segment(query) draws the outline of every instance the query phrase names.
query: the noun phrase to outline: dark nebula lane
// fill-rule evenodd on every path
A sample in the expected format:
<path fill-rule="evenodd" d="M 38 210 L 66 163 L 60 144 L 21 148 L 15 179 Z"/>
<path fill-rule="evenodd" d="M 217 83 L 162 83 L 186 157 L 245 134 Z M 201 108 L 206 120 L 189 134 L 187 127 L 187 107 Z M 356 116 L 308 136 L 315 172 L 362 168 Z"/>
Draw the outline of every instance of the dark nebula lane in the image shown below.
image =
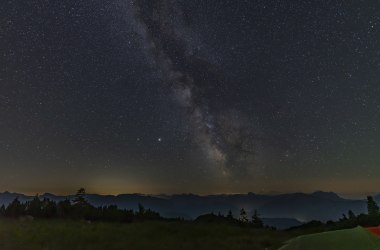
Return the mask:
<path fill-rule="evenodd" d="M 30 193 L 42 192 L 69 193 L 84 185 L 89 192 L 110 193 L 223 193 L 252 192 L 263 193 L 325 190 L 349 194 L 361 194 L 377 191 L 377 178 L 380 174 L 380 100 L 380 43 L 380 4 L 366 1 L 347 2 L 341 1 L 318 3 L 310 1 L 256 1 L 167 0 L 159 1 L 137 0 L 52 2 L 48 1 L 9 1 L 0 2 L 0 154 L 0 189 Z"/>

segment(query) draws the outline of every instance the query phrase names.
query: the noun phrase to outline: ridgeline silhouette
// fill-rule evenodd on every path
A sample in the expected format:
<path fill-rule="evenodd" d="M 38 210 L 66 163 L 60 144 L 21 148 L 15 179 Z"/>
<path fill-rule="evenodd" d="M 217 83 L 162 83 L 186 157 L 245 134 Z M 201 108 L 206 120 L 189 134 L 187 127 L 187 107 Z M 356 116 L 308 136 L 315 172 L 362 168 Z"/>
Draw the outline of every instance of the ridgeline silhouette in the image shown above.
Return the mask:
<path fill-rule="evenodd" d="M 132 209 L 121 209 L 114 205 L 96 207 L 90 204 L 86 199 L 86 192 L 84 188 L 80 188 L 72 200 L 66 199 L 62 201 L 56 202 L 46 198 L 42 200 L 36 195 L 31 201 L 21 202 L 16 198 L 7 206 L 2 205 L 0 208 L 0 217 L 11 218 L 26 218 L 28 215 L 30 220 L 37 218 L 54 219 L 52 218 L 64 219 L 68 219 L 92 221 L 99 221 L 122 222 L 126 223 L 148 221 L 158 220 L 173 221 L 181 221 L 185 219 L 181 218 L 164 218 L 158 213 L 139 204 L 137 212 Z M 247 225 L 259 228 L 264 226 L 261 220 L 257 217 L 250 222 L 246 217 L 246 214 L 244 221 L 242 218 L 234 219 L 231 210 L 227 216 L 219 214 L 215 216 L 213 213 L 200 216 L 194 221 L 201 222 L 216 222 L 240 225 Z"/>
<path fill-rule="evenodd" d="M 130 209 L 121 209 L 115 205 L 111 205 L 95 207 L 88 202 L 86 198 L 86 192 L 84 188 L 80 188 L 72 199 L 67 199 L 56 202 L 46 198 L 40 199 L 37 194 L 32 200 L 21 202 L 17 197 L 6 206 L 2 205 L 0 208 L 0 217 L 7 218 L 26 218 L 32 221 L 34 218 L 57 219 L 67 219 L 93 221 L 103 221 L 127 223 L 158 220 L 165 221 L 183 221 L 185 218 L 164 218 L 158 213 L 139 204 L 137 211 Z M 325 223 L 317 220 L 313 220 L 300 226 L 293 227 L 287 230 L 293 230 L 309 228 L 313 228 L 322 231 L 350 228 L 358 226 L 380 226 L 380 210 L 378 205 L 372 196 L 367 196 L 367 214 L 363 213 L 356 215 L 351 209 L 338 220 L 334 221 L 330 220 Z M 193 222 L 212 223 L 223 223 L 241 226 L 249 226 L 255 228 L 262 228 L 267 227 L 259 215 L 256 209 L 249 221 L 246 211 L 242 208 L 238 217 L 234 217 L 230 209 L 226 215 L 209 213 L 197 217 Z M 269 228 L 275 229 L 273 226 Z"/>
<path fill-rule="evenodd" d="M 95 207 L 88 202 L 85 197 L 86 193 L 84 188 L 80 188 L 77 192 L 75 196 L 71 201 L 67 199 L 63 201 L 56 202 L 45 198 L 41 201 L 37 194 L 33 199 L 33 200 L 22 203 L 16 197 L 6 208 L 3 204 L 0 208 L 0 217 L 17 218 L 25 216 L 31 216 L 34 218 L 52 218 L 75 219 L 82 219 L 92 221 L 104 221 L 127 222 L 150 220 L 162 220 L 163 218 L 156 212 L 149 209 L 145 209 L 142 205 L 139 206 L 139 210 L 135 211 L 127 209 L 120 209 L 115 205 Z"/>

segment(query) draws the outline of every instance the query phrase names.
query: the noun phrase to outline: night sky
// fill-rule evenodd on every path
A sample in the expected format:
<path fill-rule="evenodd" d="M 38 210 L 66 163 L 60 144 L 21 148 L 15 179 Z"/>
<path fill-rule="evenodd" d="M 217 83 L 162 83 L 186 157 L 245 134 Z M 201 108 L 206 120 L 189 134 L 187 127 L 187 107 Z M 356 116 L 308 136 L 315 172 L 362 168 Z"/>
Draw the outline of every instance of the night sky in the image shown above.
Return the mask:
<path fill-rule="evenodd" d="M 160 1 L 138 0 L 91 1 L 5 0 L 0 2 L 0 191 L 72 193 L 83 185 L 90 192 L 117 194 L 122 193 L 236 193 L 309 192 L 317 190 L 334 191 L 345 194 L 360 194 L 379 191 L 380 163 L 380 66 L 380 1 L 310 1 L 164 0 Z"/>

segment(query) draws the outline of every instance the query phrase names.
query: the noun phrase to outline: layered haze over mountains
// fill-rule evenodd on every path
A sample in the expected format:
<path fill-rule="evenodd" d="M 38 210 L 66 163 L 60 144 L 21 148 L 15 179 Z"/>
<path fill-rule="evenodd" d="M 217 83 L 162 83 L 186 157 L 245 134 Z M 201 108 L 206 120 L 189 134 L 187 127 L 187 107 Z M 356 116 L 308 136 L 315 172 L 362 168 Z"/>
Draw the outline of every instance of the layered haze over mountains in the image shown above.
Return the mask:
<path fill-rule="evenodd" d="M 259 212 L 260 216 L 267 225 L 274 226 L 280 229 L 299 225 L 304 222 L 315 220 L 325 221 L 332 220 L 337 220 L 342 217 L 343 213 L 347 214 L 348 210 L 352 210 L 356 214 L 366 212 L 366 200 L 356 199 L 346 199 L 332 192 L 323 192 L 319 191 L 310 194 L 302 193 L 294 193 L 274 195 L 265 195 L 252 193 L 227 195 L 226 194 L 201 196 L 192 194 L 162 195 L 127 194 L 111 195 L 87 194 L 86 198 L 92 205 L 97 206 L 116 205 L 121 208 L 137 210 L 139 204 L 158 212 L 164 217 L 171 218 L 181 217 L 185 219 L 194 219 L 200 215 L 208 213 L 216 213 L 226 214 L 230 209 L 234 216 L 238 218 L 240 209 L 244 208 L 250 217 L 255 209 Z M 0 205 L 6 205 L 16 198 L 22 201 L 30 200 L 34 197 L 18 193 L 4 192 L 0 194 Z M 58 201 L 66 199 L 72 199 L 73 195 L 62 196 L 46 193 L 40 196 L 40 199 L 47 198 L 54 201 Z M 380 202 L 380 195 L 373 196 L 377 202 Z"/>

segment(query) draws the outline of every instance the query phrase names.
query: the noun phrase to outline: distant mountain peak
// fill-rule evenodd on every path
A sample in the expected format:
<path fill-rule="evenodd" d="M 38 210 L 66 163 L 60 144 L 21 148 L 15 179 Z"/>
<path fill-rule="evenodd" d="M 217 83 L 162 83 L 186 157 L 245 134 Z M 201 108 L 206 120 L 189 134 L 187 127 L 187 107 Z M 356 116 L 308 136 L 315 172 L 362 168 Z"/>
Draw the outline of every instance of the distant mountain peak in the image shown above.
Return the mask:
<path fill-rule="evenodd" d="M 6 191 L 1 194 L 8 195 L 13 195 L 22 196 L 26 196 L 24 194 L 13 192 Z"/>
<path fill-rule="evenodd" d="M 340 199 L 341 199 L 341 197 L 335 193 L 333 192 L 317 191 L 311 194 L 312 195 L 316 197 L 327 199 L 333 200 Z"/>
<path fill-rule="evenodd" d="M 46 192 L 43 194 L 39 196 L 57 196 L 57 195 L 50 193 Z"/>

